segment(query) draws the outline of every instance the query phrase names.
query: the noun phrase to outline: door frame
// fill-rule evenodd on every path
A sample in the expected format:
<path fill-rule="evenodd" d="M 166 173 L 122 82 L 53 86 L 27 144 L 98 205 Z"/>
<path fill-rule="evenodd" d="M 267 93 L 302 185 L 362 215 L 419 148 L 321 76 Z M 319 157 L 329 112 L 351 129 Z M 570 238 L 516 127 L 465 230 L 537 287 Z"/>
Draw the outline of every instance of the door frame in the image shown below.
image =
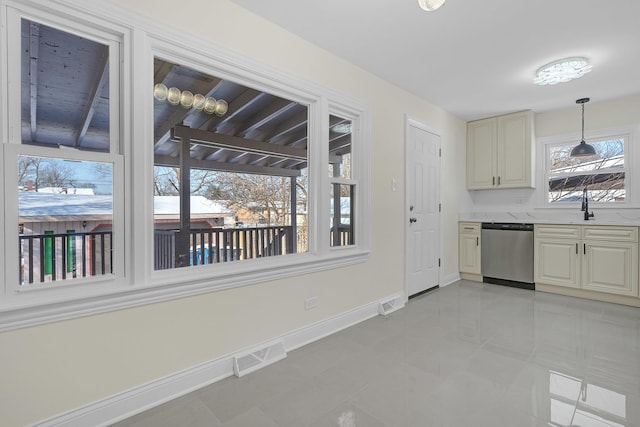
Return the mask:
<path fill-rule="evenodd" d="M 439 137 L 440 141 L 439 170 L 438 178 L 439 182 L 438 191 L 438 204 L 442 207 L 442 140 L 443 142 L 442 132 L 432 127 L 417 119 L 405 114 L 404 159 L 404 206 L 403 213 L 404 229 L 403 227 L 404 239 L 403 251 L 404 257 L 404 301 L 407 302 L 409 298 L 407 274 L 409 266 L 408 257 L 409 247 L 408 249 L 409 219 L 410 215 L 409 206 L 409 183 L 410 179 L 409 172 L 409 152 L 408 148 L 409 138 L 409 127 L 412 126 L 433 134 Z M 440 262 L 437 281 L 439 287 L 442 276 L 442 268 L 443 224 L 441 211 L 438 219 L 439 235 L 437 251 Z"/>

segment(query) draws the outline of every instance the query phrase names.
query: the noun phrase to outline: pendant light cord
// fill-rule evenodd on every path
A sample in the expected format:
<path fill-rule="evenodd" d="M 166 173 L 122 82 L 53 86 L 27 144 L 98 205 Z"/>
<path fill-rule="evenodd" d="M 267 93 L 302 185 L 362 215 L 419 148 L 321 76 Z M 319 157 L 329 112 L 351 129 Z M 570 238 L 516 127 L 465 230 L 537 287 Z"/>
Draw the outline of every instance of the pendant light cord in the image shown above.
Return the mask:
<path fill-rule="evenodd" d="M 582 103 L 582 135 L 581 142 L 585 142 L 584 137 L 584 103 Z"/>

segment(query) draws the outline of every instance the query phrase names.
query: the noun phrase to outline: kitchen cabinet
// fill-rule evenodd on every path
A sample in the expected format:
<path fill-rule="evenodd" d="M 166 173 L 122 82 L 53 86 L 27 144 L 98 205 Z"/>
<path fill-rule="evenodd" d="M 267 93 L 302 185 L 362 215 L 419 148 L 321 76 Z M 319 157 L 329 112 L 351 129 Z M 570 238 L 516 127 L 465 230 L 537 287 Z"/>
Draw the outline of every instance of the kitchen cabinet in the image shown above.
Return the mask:
<path fill-rule="evenodd" d="M 510 188 L 530 188 L 534 187 L 533 148 L 534 136 L 533 114 L 530 110 L 516 113 L 469 122 L 467 126 L 467 186 L 468 190 Z"/>
<path fill-rule="evenodd" d="M 462 277 L 473 280 L 481 280 L 481 224 L 473 222 L 459 222 L 459 272 L 477 276 Z"/>
<path fill-rule="evenodd" d="M 553 285 L 627 296 L 638 296 L 638 227 L 606 226 L 536 225 L 534 244 L 534 270 L 535 282 Z"/>
<path fill-rule="evenodd" d="M 534 281 L 555 285 L 578 288 L 580 287 L 580 259 L 579 255 L 580 235 L 581 231 L 579 226 L 534 225 Z"/>

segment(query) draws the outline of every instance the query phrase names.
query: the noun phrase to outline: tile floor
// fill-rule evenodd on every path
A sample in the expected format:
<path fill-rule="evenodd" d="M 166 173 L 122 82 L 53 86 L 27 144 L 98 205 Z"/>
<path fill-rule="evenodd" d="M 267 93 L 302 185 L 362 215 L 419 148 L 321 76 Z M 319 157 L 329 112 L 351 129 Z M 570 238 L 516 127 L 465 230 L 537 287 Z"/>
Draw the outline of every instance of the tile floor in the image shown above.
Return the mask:
<path fill-rule="evenodd" d="M 292 352 L 282 361 L 241 378 L 232 377 L 116 424 L 120 427 L 166 426 L 283 427 L 322 426 L 355 427 L 414 426 L 489 426 L 493 427 L 562 426 L 585 427 L 640 426 L 640 309 L 487 284 L 461 281 L 411 300 L 405 308 L 385 317 L 376 317 Z"/>

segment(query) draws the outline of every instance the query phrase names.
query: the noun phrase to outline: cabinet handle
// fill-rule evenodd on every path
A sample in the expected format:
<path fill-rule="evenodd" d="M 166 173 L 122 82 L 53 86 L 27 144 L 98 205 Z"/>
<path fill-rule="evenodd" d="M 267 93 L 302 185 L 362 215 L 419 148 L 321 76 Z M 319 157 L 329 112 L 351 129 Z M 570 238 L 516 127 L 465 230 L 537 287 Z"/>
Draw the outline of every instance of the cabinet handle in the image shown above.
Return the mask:
<path fill-rule="evenodd" d="M 496 176 L 492 177 L 492 185 L 495 185 L 495 177 Z"/>
<path fill-rule="evenodd" d="M 463 227 L 463 229 L 468 230 L 474 230 L 474 227 Z"/>
<path fill-rule="evenodd" d="M 578 243 L 574 244 L 576 245 L 576 254 L 578 254 Z"/>
<path fill-rule="evenodd" d="M 502 177 L 498 176 L 498 187 L 501 183 L 501 178 Z"/>
<path fill-rule="evenodd" d="M 586 254 L 586 243 L 584 243 L 583 246 L 583 252 L 585 256 Z"/>
<path fill-rule="evenodd" d="M 476 245 L 479 246 L 479 237 L 476 237 Z"/>

